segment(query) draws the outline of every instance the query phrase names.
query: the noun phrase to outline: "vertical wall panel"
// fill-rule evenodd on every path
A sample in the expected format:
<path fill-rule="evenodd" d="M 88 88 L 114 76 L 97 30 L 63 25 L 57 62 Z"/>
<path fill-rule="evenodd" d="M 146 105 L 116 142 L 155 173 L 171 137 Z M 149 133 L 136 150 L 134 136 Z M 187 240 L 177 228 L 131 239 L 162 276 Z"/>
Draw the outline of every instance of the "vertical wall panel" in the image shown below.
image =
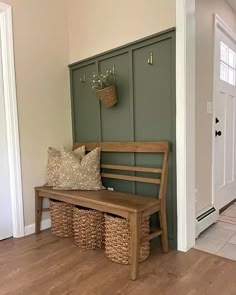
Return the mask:
<path fill-rule="evenodd" d="M 155 141 L 166 140 L 172 142 L 176 140 L 173 137 L 173 128 L 175 128 L 175 118 L 172 117 L 172 109 L 175 105 L 175 99 L 173 99 L 171 90 L 172 88 L 172 61 L 171 39 L 166 39 L 166 40 L 141 48 L 134 50 L 133 55 L 134 83 L 134 106 L 135 128 L 135 141 Z M 173 238 L 173 190 L 172 171 L 170 168 L 168 179 L 167 201 L 168 213 L 168 222 L 169 236 Z M 154 154 L 150 155 L 136 154 L 136 165 L 160 166 L 162 159 L 159 155 Z M 138 183 L 136 185 L 136 193 L 143 194 L 146 192 L 155 197 L 157 194 L 157 187 L 154 185 L 150 186 Z M 151 52 L 153 56 L 153 63 L 151 66 L 148 62 Z"/>
<path fill-rule="evenodd" d="M 133 131 L 131 128 L 130 116 L 131 110 L 129 98 L 129 90 L 132 86 L 129 82 L 129 58 L 128 53 L 120 55 L 103 60 L 99 62 L 99 70 L 103 73 L 113 68 L 113 64 L 115 68 L 116 81 L 118 98 L 117 105 L 109 109 L 101 105 L 101 115 L 102 141 L 128 141 L 132 140 Z"/>
<path fill-rule="evenodd" d="M 72 77 L 73 81 L 72 83 L 73 99 L 72 103 L 73 105 L 72 113 L 74 125 L 74 141 L 100 141 L 100 122 L 99 103 L 95 95 L 91 90 L 91 85 L 90 81 L 92 73 L 96 71 L 96 64 L 92 64 L 85 67 L 79 68 L 73 71 Z M 86 78 L 86 82 L 81 82 L 80 79 L 84 77 L 84 74 Z"/>
<path fill-rule="evenodd" d="M 171 140 L 171 130 L 172 126 L 171 113 L 172 104 L 171 89 L 171 40 L 168 39 L 160 42 L 138 49 L 133 52 L 134 82 L 134 103 L 135 125 L 135 140 L 138 141 L 165 140 Z M 149 65 L 147 61 L 152 51 L 153 55 L 153 65 Z"/>
<path fill-rule="evenodd" d="M 108 70 L 112 70 L 114 64 L 115 71 L 118 101 L 117 105 L 111 108 L 107 109 L 101 103 L 101 127 L 102 141 L 133 141 L 133 124 L 132 111 L 130 101 L 130 87 L 132 87 L 129 80 L 129 55 L 126 51 L 126 53 L 121 54 L 114 57 L 104 59 L 99 62 L 99 71 L 104 73 Z M 104 153 L 102 156 L 102 160 L 104 163 L 129 165 L 133 165 L 133 155 L 131 154 L 117 153 L 119 154 Z M 104 184 L 111 187 L 115 189 L 119 189 L 126 192 L 133 192 L 133 187 L 132 182 L 107 179 L 104 179 Z"/>

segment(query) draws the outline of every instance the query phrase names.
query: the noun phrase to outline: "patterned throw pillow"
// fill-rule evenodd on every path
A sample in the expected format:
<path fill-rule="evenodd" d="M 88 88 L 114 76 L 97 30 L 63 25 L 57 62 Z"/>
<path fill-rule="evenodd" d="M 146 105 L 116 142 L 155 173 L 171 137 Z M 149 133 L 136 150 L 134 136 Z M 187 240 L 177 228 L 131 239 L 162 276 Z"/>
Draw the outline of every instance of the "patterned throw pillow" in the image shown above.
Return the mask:
<path fill-rule="evenodd" d="M 64 148 L 61 148 L 61 165 L 59 171 L 59 184 L 53 188 L 64 190 L 98 190 L 102 189 L 102 185 L 100 171 L 100 160 L 101 148 L 96 148 L 82 158 L 82 159 L 72 152 L 71 152 Z"/>
<path fill-rule="evenodd" d="M 46 185 L 49 186 L 56 186 L 58 185 L 59 175 L 59 171 L 61 163 L 61 152 L 51 147 L 49 147 L 48 150 L 48 154 L 47 173 L 47 181 Z M 77 155 L 80 159 L 85 155 L 85 145 L 74 150 L 73 153 Z"/>

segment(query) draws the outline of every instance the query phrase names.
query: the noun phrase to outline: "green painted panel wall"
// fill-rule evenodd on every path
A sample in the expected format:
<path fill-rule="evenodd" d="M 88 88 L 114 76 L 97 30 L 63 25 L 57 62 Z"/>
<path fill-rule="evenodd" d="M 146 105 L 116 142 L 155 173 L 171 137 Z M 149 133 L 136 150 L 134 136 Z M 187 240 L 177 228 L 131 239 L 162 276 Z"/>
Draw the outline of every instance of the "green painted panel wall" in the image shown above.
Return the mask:
<path fill-rule="evenodd" d="M 172 143 L 172 151 L 170 157 L 167 199 L 168 230 L 170 245 L 175 247 L 177 242 L 176 211 L 176 175 L 175 130 L 176 126 L 175 117 L 175 29 L 167 31 L 121 47 L 74 64 L 70 65 L 72 108 L 74 141 L 157 141 L 166 140 Z M 108 110 L 101 105 L 95 95 L 91 90 L 89 79 L 94 71 L 104 72 L 110 69 L 115 65 L 116 80 L 118 95 L 118 105 Z M 136 165 L 156 167 L 161 165 L 162 156 L 155 154 L 125 154 L 103 153 L 101 162 L 111 164 Z M 118 190 L 156 197 L 158 189 L 156 185 L 104 179 L 104 184 Z M 153 52 L 153 65 L 149 65 L 147 60 Z M 83 84 L 80 79 L 85 74 L 87 78 Z M 158 222 L 153 219 L 152 222 Z"/>
<path fill-rule="evenodd" d="M 134 121 L 135 141 L 156 141 L 167 140 L 173 143 L 175 138 L 175 112 L 173 112 L 174 106 L 172 95 L 172 65 L 174 61 L 172 57 L 172 39 L 168 39 L 143 47 L 137 49 L 133 51 L 133 70 L 134 76 L 133 80 L 134 90 Z M 173 212 L 174 206 L 172 197 L 174 193 L 173 176 L 173 169 L 169 169 L 167 198 L 168 218 L 168 228 L 169 238 L 174 239 L 174 235 Z M 148 165 L 160 166 L 162 159 L 160 155 L 149 155 L 137 154 L 135 160 L 137 166 Z M 155 197 L 157 193 L 155 185 L 136 183 L 136 193 L 143 194 L 146 192 Z M 153 65 L 150 65 L 146 62 L 151 52 L 153 55 Z M 172 158 L 169 163 L 173 162 Z"/>
<path fill-rule="evenodd" d="M 96 71 L 96 67 L 95 63 L 94 63 L 85 67 L 79 68 L 73 71 L 72 81 L 73 89 L 72 114 L 73 121 L 74 141 L 100 141 L 100 118 L 99 103 L 94 94 L 91 90 L 90 84 L 88 79 L 91 75 L 91 73 Z M 80 82 L 80 79 L 84 77 L 85 74 L 86 82 Z"/>
<path fill-rule="evenodd" d="M 132 140 L 133 136 L 133 127 L 131 123 L 130 117 L 132 106 L 129 99 L 130 89 L 132 86 L 129 82 L 129 59 L 128 52 L 120 55 L 103 60 L 99 62 L 99 72 L 106 72 L 106 70 L 112 69 L 113 65 L 115 66 L 116 82 L 119 102 L 115 108 L 108 109 L 101 105 L 101 121 L 102 141 L 127 141 Z"/>
<path fill-rule="evenodd" d="M 99 61 L 99 72 L 106 72 L 106 70 L 112 69 L 114 64 L 115 69 L 116 79 L 117 91 L 119 102 L 114 108 L 110 109 L 105 108 L 103 105 L 100 105 L 101 111 L 101 135 L 102 141 L 133 141 L 133 122 L 130 118 L 133 112 L 132 105 L 130 102 L 130 90 L 133 86 L 130 84 L 129 69 L 129 55 L 126 51 L 125 53 Z M 107 153 L 103 155 L 102 160 L 105 164 L 106 163 L 129 165 L 133 165 L 133 161 L 134 155 L 121 153 L 115 154 Z M 121 190 L 127 192 L 133 192 L 134 184 L 128 181 L 120 181 L 108 179 L 104 179 L 104 184 L 108 186 L 114 187 L 115 190 Z"/>

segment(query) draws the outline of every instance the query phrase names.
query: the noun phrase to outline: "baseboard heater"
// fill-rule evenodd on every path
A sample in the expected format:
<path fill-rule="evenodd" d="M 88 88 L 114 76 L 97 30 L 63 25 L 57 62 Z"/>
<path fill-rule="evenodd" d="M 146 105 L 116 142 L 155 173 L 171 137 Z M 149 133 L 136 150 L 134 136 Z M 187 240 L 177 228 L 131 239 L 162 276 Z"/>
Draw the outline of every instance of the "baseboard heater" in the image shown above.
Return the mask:
<path fill-rule="evenodd" d="M 216 211 L 215 207 L 211 207 L 207 209 L 204 212 L 199 214 L 196 218 L 196 238 L 198 237 L 201 232 L 202 232 L 210 226 L 217 221 L 218 217 L 217 211 Z"/>

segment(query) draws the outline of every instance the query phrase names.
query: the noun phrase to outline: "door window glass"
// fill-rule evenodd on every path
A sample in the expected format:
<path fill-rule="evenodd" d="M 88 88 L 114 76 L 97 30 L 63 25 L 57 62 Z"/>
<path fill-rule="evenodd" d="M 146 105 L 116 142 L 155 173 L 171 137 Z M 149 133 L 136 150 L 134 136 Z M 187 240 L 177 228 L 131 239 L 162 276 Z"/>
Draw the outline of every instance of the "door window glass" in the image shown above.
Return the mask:
<path fill-rule="evenodd" d="M 236 55 L 234 51 L 230 49 L 229 50 L 229 66 L 233 68 L 236 68 L 235 63 L 235 57 Z"/>
<path fill-rule="evenodd" d="M 229 67 L 227 65 L 222 62 L 221 61 L 220 68 L 220 79 L 223 81 L 227 82 L 228 80 Z"/>
<path fill-rule="evenodd" d="M 234 51 L 225 44 L 222 41 L 220 44 L 220 79 L 225 82 L 231 85 L 235 86 L 236 84 L 236 52 Z"/>

